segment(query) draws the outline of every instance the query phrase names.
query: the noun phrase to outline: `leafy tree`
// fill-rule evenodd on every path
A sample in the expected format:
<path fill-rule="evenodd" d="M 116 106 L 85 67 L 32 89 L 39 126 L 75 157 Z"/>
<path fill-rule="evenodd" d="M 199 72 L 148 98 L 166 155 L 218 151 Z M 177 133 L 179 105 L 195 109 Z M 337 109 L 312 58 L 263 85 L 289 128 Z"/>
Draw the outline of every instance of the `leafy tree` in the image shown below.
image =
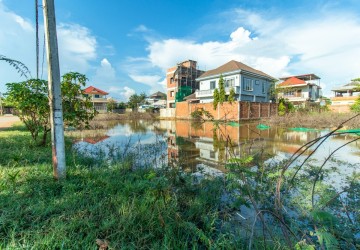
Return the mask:
<path fill-rule="evenodd" d="M 213 93 L 213 106 L 214 110 L 216 110 L 219 102 L 219 92 L 217 88 L 216 87 Z"/>
<path fill-rule="evenodd" d="M 38 79 L 31 79 L 26 81 L 17 83 L 7 83 L 7 93 L 6 93 L 8 101 L 11 102 L 18 113 L 20 118 L 30 132 L 33 139 L 37 142 L 40 134 L 42 133 L 42 138 L 38 145 L 45 145 L 46 143 L 47 136 L 51 129 L 50 124 L 50 109 L 48 95 L 48 86 L 47 81 Z M 85 86 L 86 76 L 78 73 L 69 73 L 64 75 L 61 85 L 63 104 L 63 113 L 64 123 L 69 126 L 73 126 L 79 128 L 88 127 L 90 120 L 94 118 L 96 112 L 89 99 L 89 97 L 83 96 L 81 86 Z"/>
<path fill-rule="evenodd" d="M 45 80 L 35 79 L 31 79 L 23 82 L 13 83 L 7 83 L 7 93 L 6 93 L 8 101 L 12 103 L 16 109 L 18 113 L 20 119 L 25 125 L 30 132 L 33 139 L 37 141 L 39 133 L 43 132 L 43 137 L 41 144 L 44 145 L 46 141 L 47 133 L 51 130 L 50 123 L 50 112 L 48 96 L 48 92 L 47 83 Z"/>
<path fill-rule="evenodd" d="M 133 109 L 137 108 L 138 106 L 139 105 L 144 103 L 146 98 L 146 97 L 145 93 L 143 93 L 139 95 L 135 94 L 131 95 L 128 102 L 128 106 Z"/>
<path fill-rule="evenodd" d="M 62 76 L 61 90 L 62 92 L 62 100 L 64 123 L 65 125 L 74 127 L 79 128 L 89 128 L 89 122 L 94 118 L 97 113 L 92 104 L 90 97 L 84 95 L 81 87 L 85 87 L 87 79 L 85 75 L 75 72 L 70 72 Z"/>
<path fill-rule="evenodd" d="M 123 102 L 119 102 L 117 106 L 118 109 L 126 109 L 126 103 Z"/>
<path fill-rule="evenodd" d="M 230 89 L 230 92 L 228 98 L 228 102 L 230 102 L 231 103 L 235 101 L 235 91 L 233 87 Z"/>
<path fill-rule="evenodd" d="M 273 102 L 275 103 L 276 102 L 278 93 L 280 90 L 276 88 L 276 84 L 275 81 L 273 81 L 270 83 L 269 94 L 269 99 Z"/>
<path fill-rule="evenodd" d="M 219 85 L 219 103 L 221 104 L 226 101 L 226 94 L 225 89 L 223 76 L 221 75 L 220 74 Z"/>
<path fill-rule="evenodd" d="M 358 97 L 354 104 L 350 106 L 350 109 L 354 112 L 360 113 L 360 97 Z"/>
<path fill-rule="evenodd" d="M 115 109 L 117 108 L 117 102 L 115 101 L 116 100 L 110 99 L 107 104 L 107 111 L 111 112 Z"/>

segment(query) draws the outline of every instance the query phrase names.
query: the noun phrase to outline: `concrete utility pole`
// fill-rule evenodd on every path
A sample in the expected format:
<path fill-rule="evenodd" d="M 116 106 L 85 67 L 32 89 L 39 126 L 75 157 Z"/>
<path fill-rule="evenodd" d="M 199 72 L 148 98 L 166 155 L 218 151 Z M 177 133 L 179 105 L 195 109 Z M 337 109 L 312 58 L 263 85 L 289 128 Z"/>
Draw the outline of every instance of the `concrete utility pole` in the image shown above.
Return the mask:
<path fill-rule="evenodd" d="M 52 157 L 54 178 L 59 180 L 66 178 L 65 150 L 64 141 L 64 135 L 63 116 L 62 105 L 61 88 L 60 75 L 58 51 L 56 24 L 55 13 L 54 0 L 43 0 L 43 9 L 47 53 L 48 73 L 48 85 L 49 91 L 50 113 L 51 128 L 52 150 Z"/>

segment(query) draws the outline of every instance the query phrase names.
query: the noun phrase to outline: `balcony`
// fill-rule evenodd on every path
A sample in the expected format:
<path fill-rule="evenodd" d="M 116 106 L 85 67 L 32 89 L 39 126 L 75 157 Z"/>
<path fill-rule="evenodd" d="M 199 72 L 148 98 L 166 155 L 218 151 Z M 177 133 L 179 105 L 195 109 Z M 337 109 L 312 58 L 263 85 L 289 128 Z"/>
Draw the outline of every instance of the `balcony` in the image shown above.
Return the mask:
<path fill-rule="evenodd" d="M 206 90 L 196 90 L 196 95 L 197 99 L 199 97 L 206 97 L 213 96 L 214 89 L 210 89 Z M 236 86 L 232 87 L 227 87 L 226 86 L 225 91 L 227 95 L 230 93 L 230 89 L 233 88 L 234 88 L 235 94 L 239 94 L 240 92 L 240 87 Z"/>

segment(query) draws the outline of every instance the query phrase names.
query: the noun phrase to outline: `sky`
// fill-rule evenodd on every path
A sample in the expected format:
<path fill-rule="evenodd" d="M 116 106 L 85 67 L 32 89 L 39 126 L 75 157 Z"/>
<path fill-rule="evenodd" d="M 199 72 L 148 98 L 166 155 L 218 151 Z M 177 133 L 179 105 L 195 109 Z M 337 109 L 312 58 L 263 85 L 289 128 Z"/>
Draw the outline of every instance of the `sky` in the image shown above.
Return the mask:
<path fill-rule="evenodd" d="M 326 96 L 332 96 L 331 88 L 348 83 L 352 79 L 360 77 L 360 0 L 325 1 L 321 0 L 288 1 L 262 0 L 138 0 L 55 0 L 58 42 L 61 74 L 74 71 L 84 74 L 88 77 L 87 86 L 94 86 L 111 93 L 108 95 L 120 101 L 127 101 L 132 94 L 144 93 L 148 95 L 158 91 L 166 91 L 166 70 L 180 62 L 190 59 L 198 62 L 199 69 L 206 70 L 214 69 L 231 60 L 237 60 L 277 78 L 287 76 L 313 73 L 321 77 L 321 85 Z M 32 77 L 36 77 L 35 16 L 35 0 L 0 0 L 0 55 L 21 61 L 31 70 Z M 6 83 L 26 80 L 17 71 L 5 62 L 0 61 L 0 92 L 6 92 Z M 39 6 L 40 44 L 40 78 L 47 79 L 46 56 L 43 49 L 44 39 L 42 6 Z"/>

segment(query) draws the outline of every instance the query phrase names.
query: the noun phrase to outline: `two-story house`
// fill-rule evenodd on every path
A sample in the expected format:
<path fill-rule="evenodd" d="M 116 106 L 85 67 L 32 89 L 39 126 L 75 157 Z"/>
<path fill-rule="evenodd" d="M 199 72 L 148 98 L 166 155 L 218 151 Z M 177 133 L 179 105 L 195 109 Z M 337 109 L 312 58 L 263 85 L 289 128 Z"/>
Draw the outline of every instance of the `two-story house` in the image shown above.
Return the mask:
<path fill-rule="evenodd" d="M 300 104 L 309 101 L 314 102 L 318 101 L 321 95 L 320 78 L 314 74 L 304 74 L 306 75 L 301 75 L 279 78 L 283 81 L 276 86 L 278 93 L 278 98 L 284 98 L 296 104 Z"/>
<path fill-rule="evenodd" d="M 110 93 L 108 93 L 100 89 L 96 88 L 92 86 L 88 86 L 83 92 L 83 93 L 85 96 L 89 96 L 94 107 L 99 113 L 107 112 L 107 106 L 108 100 L 106 96 Z"/>
<path fill-rule="evenodd" d="M 333 90 L 335 96 L 330 98 L 331 100 L 331 110 L 338 112 L 350 112 L 350 106 L 353 105 L 360 96 L 360 82 L 357 78 L 351 81 L 351 82 L 341 86 L 337 86 L 332 89 L 332 92 Z"/>
<path fill-rule="evenodd" d="M 202 103 L 213 102 L 213 93 L 215 88 L 219 88 L 219 80 L 221 75 L 223 77 L 225 84 L 225 89 L 226 95 L 229 95 L 231 88 L 233 88 L 235 93 L 235 100 L 238 101 L 261 102 L 269 102 L 269 93 L 271 82 L 275 81 L 275 78 L 265 73 L 240 62 L 233 60 L 215 69 L 207 71 L 195 80 L 199 83 L 199 90 L 196 91 L 196 98 Z"/>

